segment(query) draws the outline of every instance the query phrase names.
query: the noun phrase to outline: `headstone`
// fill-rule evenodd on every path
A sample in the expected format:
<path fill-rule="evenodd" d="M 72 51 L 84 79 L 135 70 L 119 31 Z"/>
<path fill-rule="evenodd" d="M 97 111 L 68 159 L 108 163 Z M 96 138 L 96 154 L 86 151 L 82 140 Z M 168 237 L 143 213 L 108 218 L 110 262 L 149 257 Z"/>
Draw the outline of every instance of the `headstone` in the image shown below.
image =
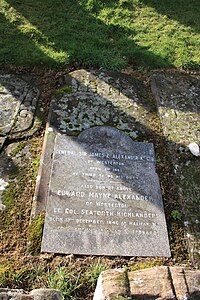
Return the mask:
<path fill-rule="evenodd" d="M 100 255 L 141 256 L 170 256 L 168 237 L 163 206 L 158 177 L 155 168 L 155 157 L 153 144 L 149 143 L 134 142 L 122 132 L 111 127 L 101 126 L 85 130 L 76 138 L 56 133 L 50 182 L 42 244 L 42 252 L 66 253 Z"/>

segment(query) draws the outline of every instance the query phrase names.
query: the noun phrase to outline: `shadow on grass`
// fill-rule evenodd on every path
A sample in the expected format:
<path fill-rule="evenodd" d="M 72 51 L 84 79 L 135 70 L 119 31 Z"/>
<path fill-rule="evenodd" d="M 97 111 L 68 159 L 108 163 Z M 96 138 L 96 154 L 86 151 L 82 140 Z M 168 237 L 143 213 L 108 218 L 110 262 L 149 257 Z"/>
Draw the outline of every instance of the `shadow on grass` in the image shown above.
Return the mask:
<path fill-rule="evenodd" d="M 153 68 L 170 66 L 169 61 L 149 51 L 147 47 L 137 46 L 133 39 L 135 32 L 123 26 L 103 23 L 99 18 L 94 16 L 103 7 L 110 8 L 110 18 L 119 18 L 115 23 L 120 23 L 123 17 L 128 23 L 134 16 L 134 6 L 129 4 L 124 14 L 123 9 L 119 12 L 117 17 L 112 10 L 116 2 L 110 1 L 106 2 L 100 1 L 93 7 L 86 9 L 86 4 L 75 0 L 53 2 L 49 0 L 35 2 L 28 0 L 21 2 L 9 0 L 7 2 L 11 6 L 7 15 L 7 19 L 2 19 L 1 33 L 6 29 L 6 43 L 2 42 L 1 51 L 1 62 L 11 61 L 22 64 L 45 64 L 58 66 L 67 64 L 68 63 L 80 66 L 93 66 L 116 70 L 125 67 L 128 63 L 138 67 L 148 67 Z M 17 16 L 15 21 L 13 21 L 11 27 L 8 21 L 12 14 Z"/>
<path fill-rule="evenodd" d="M 168 0 L 159 0 L 161 1 L 153 0 L 139 0 L 139 1 L 148 6 L 150 6 L 154 8 L 157 12 L 163 15 L 165 15 L 170 19 L 171 19 L 175 20 L 184 25 L 190 27 L 198 33 L 200 32 L 200 9 L 199 0 L 191 0 L 190 2 L 183 0 L 178 0 L 174 1 Z"/>

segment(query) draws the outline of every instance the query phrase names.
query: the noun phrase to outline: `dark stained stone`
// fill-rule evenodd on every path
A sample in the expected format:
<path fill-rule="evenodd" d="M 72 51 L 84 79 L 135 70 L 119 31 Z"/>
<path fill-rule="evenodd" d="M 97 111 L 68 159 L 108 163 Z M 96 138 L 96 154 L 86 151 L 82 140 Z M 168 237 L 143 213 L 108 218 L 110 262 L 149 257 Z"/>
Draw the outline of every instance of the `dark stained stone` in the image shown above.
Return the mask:
<path fill-rule="evenodd" d="M 3 145 L 2 137 L 12 136 L 14 138 L 24 136 L 30 135 L 25 133 L 33 127 L 35 120 L 35 116 L 37 103 L 39 98 L 39 91 L 37 87 L 31 82 L 25 80 L 15 75 L 7 74 L 0 74 L 0 129 L 1 145 Z"/>
<path fill-rule="evenodd" d="M 46 216 L 42 244 L 42 251 L 46 252 L 103 255 L 142 256 L 170 256 L 168 237 L 158 177 L 155 168 L 155 157 L 153 144 L 134 142 L 122 132 L 111 127 L 103 126 L 85 130 L 76 138 L 60 134 L 56 134 L 46 212 Z"/>

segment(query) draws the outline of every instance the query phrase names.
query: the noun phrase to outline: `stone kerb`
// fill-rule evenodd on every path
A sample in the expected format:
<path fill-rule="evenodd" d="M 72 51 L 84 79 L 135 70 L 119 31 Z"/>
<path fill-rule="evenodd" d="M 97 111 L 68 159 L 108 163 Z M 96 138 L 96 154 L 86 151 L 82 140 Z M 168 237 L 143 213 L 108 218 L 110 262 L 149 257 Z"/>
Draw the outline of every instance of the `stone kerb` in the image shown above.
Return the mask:
<path fill-rule="evenodd" d="M 33 290 L 29 293 L 26 293 L 24 290 L 16 289 L 0 288 L 0 300 L 62 300 L 62 296 L 60 291 L 53 289 L 37 289 Z"/>
<path fill-rule="evenodd" d="M 196 300 L 200 299 L 200 271 L 186 269 L 181 267 L 166 267 L 158 267 L 129 272 L 127 270 L 123 269 L 108 270 L 101 273 L 98 280 L 93 300 L 105 300 L 122 299 L 126 300 L 131 299 L 138 300 L 136 299 L 149 300 Z"/>

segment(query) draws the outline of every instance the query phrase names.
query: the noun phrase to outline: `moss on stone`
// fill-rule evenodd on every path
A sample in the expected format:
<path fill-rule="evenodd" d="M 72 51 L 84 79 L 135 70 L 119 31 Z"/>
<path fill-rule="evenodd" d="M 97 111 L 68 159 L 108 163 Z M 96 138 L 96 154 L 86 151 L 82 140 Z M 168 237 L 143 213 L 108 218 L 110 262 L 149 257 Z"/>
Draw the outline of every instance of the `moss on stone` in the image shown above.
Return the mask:
<path fill-rule="evenodd" d="M 130 271 L 135 271 L 145 269 L 154 267 L 159 266 L 161 266 L 163 262 L 161 261 L 146 261 L 148 262 L 143 261 L 141 262 L 136 263 L 129 267 Z"/>
<path fill-rule="evenodd" d="M 42 238 L 42 234 L 44 222 L 44 216 L 43 214 L 39 214 L 33 219 L 32 219 L 29 227 L 27 232 L 28 248 L 28 252 L 30 252 L 32 254 L 38 254 L 40 251 Z"/>
<path fill-rule="evenodd" d="M 115 296 L 111 297 L 111 300 L 129 300 L 132 298 L 128 297 L 125 296 L 126 297 L 122 296 Z"/>
<path fill-rule="evenodd" d="M 65 85 L 59 88 L 54 92 L 54 96 L 57 97 L 61 97 L 65 94 L 69 94 L 72 93 L 73 89 L 72 90 L 72 86 L 68 85 Z"/>
<path fill-rule="evenodd" d="M 15 156 L 25 147 L 26 143 L 26 142 L 19 142 L 18 144 L 13 150 L 10 154 L 13 158 Z"/>

